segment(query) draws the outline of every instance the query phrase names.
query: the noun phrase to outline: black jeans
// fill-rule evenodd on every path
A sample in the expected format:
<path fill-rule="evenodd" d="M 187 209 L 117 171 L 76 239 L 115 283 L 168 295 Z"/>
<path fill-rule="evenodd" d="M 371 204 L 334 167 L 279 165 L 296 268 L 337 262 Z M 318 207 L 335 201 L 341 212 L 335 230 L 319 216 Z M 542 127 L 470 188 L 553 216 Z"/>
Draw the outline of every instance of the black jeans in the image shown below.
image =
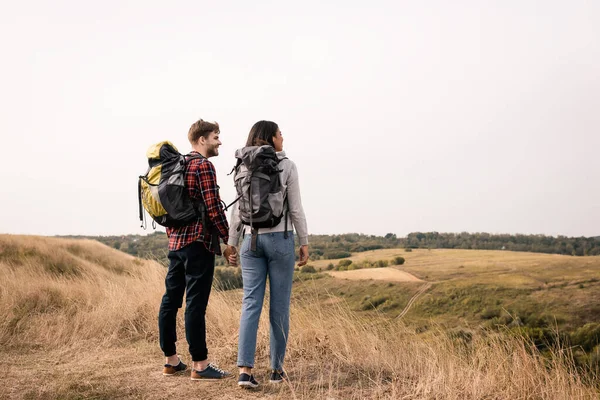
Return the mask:
<path fill-rule="evenodd" d="M 205 313 L 213 281 L 215 254 L 207 250 L 202 242 L 194 242 L 178 250 L 169 252 L 168 257 L 170 264 L 165 281 L 166 291 L 163 297 L 158 317 L 160 346 L 166 357 L 176 355 L 176 318 L 178 310 L 182 306 L 184 293 L 186 294 L 185 327 L 186 336 L 192 361 L 202 361 L 207 359 L 208 353 L 206 341 Z"/>

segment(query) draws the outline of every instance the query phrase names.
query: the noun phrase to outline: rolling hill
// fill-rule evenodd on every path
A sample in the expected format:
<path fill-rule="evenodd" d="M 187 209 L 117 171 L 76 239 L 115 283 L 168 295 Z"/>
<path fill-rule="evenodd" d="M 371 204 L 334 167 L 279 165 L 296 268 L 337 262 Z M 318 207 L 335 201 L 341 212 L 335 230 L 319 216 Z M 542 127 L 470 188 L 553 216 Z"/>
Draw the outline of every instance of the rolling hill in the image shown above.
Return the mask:
<path fill-rule="evenodd" d="M 483 331 L 469 337 L 457 335 L 440 328 L 420 330 L 403 318 L 392 318 L 377 310 L 358 312 L 350 311 L 344 294 L 327 293 L 326 288 L 342 288 L 346 280 L 332 277 L 311 278 L 304 273 L 296 284 L 286 367 L 291 379 L 288 385 L 272 387 L 265 383 L 255 392 L 240 392 L 234 380 L 198 384 L 187 377 L 165 378 L 161 375 L 163 358 L 158 347 L 156 318 L 166 270 L 156 262 L 138 259 L 94 241 L 27 236 L 0 235 L 0 354 L 8 361 L 0 380 L 0 398 L 29 399 L 122 399 L 126 398 L 155 399 L 198 397 L 213 399 L 254 398 L 409 399 L 593 399 L 598 395 L 590 376 L 580 374 L 566 353 L 556 350 L 543 357 L 534 346 L 520 337 Z M 222 291 L 214 290 L 206 313 L 210 359 L 226 369 L 235 371 L 237 332 L 241 294 L 239 290 Z M 458 287 L 451 262 L 437 272 L 431 263 L 418 266 L 419 252 L 414 251 L 403 268 L 414 275 L 435 285 L 447 281 Z M 268 365 L 268 325 L 263 316 L 259 330 L 256 372 L 260 381 L 265 382 Z M 464 269 L 475 275 L 479 267 L 463 261 Z M 189 361 L 184 341 L 180 339 L 179 348 L 183 359 Z M 185 338 L 181 317 L 177 331 L 180 338 Z M 578 279 L 580 271 L 565 278 Z"/>

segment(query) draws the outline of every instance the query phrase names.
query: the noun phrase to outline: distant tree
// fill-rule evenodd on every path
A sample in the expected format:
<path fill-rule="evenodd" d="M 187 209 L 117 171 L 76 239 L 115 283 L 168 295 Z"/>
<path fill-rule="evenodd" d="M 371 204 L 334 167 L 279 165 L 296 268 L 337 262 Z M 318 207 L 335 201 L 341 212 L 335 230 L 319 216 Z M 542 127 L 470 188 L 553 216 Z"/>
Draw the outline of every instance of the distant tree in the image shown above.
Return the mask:
<path fill-rule="evenodd" d="M 393 257 L 392 264 L 395 265 L 403 265 L 405 261 L 404 257 L 398 256 L 394 258 Z"/>

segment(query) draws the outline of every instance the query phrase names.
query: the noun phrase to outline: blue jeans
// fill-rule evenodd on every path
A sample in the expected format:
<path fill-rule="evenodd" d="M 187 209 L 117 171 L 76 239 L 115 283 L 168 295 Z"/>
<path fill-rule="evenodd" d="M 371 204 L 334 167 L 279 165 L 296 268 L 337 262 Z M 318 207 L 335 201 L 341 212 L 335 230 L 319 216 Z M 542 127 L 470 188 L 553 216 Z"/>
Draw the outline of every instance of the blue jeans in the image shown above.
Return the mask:
<path fill-rule="evenodd" d="M 269 280 L 270 296 L 269 316 L 270 324 L 270 349 L 271 369 L 282 370 L 284 360 L 289 329 L 289 315 L 291 291 L 295 261 L 293 232 L 288 232 L 288 239 L 284 238 L 284 232 L 257 234 L 256 252 L 251 251 L 251 235 L 246 235 L 241 246 L 240 255 L 244 294 L 241 314 L 237 366 L 254 368 L 258 325 L 264 299 L 267 276 Z"/>

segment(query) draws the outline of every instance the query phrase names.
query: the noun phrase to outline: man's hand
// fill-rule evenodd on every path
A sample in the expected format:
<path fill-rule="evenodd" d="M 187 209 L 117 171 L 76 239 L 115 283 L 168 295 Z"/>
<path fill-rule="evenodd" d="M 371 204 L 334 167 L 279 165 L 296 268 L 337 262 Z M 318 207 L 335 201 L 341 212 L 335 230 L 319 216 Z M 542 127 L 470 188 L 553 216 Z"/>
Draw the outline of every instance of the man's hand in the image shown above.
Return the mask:
<path fill-rule="evenodd" d="M 299 249 L 299 261 L 298 266 L 302 266 L 307 264 L 309 257 L 308 245 L 301 245 Z"/>
<path fill-rule="evenodd" d="M 226 249 L 224 251 L 223 255 L 228 262 L 230 266 L 237 266 L 237 262 L 238 256 L 236 247 L 234 246 L 227 245 Z"/>

